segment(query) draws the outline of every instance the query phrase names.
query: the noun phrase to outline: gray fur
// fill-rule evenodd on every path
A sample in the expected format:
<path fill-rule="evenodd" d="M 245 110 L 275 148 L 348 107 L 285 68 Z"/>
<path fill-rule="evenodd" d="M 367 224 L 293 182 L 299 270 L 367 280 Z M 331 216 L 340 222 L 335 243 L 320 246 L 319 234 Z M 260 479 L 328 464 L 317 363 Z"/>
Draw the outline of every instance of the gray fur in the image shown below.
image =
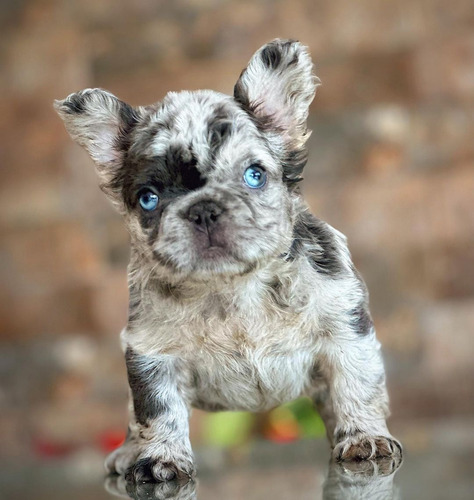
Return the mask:
<path fill-rule="evenodd" d="M 80 91 L 55 105 L 72 137 L 89 151 L 97 165 L 102 188 L 124 216 L 132 241 L 129 281 L 131 300 L 129 321 L 121 336 L 132 371 L 131 438 L 107 460 L 108 471 L 126 472 L 136 480 L 144 477 L 165 480 L 176 474 L 193 475 L 193 468 L 187 428 L 188 408 L 264 411 L 303 395 L 312 397 L 323 415 L 335 458 L 343 460 L 401 453 L 386 426 L 388 403 L 380 348 L 368 313 L 366 288 L 354 268 L 344 235 L 310 214 L 296 187 L 306 158 L 306 119 L 317 83 L 307 49 L 297 42 L 276 40 L 257 51 L 236 84 L 234 98 L 210 91 L 169 93 L 160 104 L 134 109 L 100 89 Z M 267 181 L 261 189 L 251 189 L 243 180 L 245 169 L 256 165 L 265 170 Z M 139 205 L 140 192 L 149 189 L 161 198 L 156 209 L 147 213 Z"/>

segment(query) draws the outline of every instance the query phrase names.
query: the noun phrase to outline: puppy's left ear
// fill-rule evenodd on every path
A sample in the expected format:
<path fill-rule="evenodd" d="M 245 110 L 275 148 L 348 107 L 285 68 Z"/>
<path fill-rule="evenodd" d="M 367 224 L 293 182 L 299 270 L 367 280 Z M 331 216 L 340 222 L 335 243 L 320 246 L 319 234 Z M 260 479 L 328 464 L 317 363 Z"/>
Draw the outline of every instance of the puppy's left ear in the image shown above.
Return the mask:
<path fill-rule="evenodd" d="M 254 115 L 262 125 L 280 133 L 285 143 L 285 149 L 297 149 L 303 146 L 308 136 L 306 122 L 310 104 L 314 97 L 319 80 L 313 73 L 313 65 L 306 47 L 297 41 L 276 39 L 260 48 L 251 59 L 248 65 L 243 71 L 234 88 L 234 97 L 247 111 Z"/>

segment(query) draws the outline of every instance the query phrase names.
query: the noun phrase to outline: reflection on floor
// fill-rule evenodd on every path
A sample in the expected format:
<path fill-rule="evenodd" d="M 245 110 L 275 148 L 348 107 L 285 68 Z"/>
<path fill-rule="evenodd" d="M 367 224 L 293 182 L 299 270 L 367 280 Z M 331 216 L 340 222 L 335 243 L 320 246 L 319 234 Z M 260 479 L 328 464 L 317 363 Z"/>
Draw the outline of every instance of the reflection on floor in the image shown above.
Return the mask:
<path fill-rule="evenodd" d="M 322 487 L 322 500 L 399 500 L 398 490 L 393 481 L 395 474 L 402 462 L 389 459 L 380 459 L 371 461 L 344 463 L 330 462 L 327 476 Z M 202 487 L 198 488 L 198 483 L 192 480 L 183 482 L 153 483 L 127 483 L 123 477 L 117 476 L 106 477 L 105 486 L 106 490 L 114 496 L 139 500 L 197 500 L 199 490 L 199 498 L 215 498 L 210 494 L 201 494 Z M 283 475 L 279 475 L 271 481 L 271 491 L 277 487 L 279 494 L 278 498 L 303 498 L 310 493 L 317 493 L 308 491 L 297 492 L 294 484 L 288 496 L 282 497 L 282 486 L 284 490 L 284 484 L 278 484 L 288 480 Z M 244 481 L 246 492 L 242 491 L 245 496 L 240 498 L 267 498 L 269 491 L 267 480 L 263 479 L 264 490 L 260 492 L 245 480 Z M 220 498 L 229 498 L 228 494 Z"/>
<path fill-rule="evenodd" d="M 96 451 L 86 450 L 67 460 L 38 463 L 16 463 L 13 456 L 11 462 L 0 464 L 0 499 L 11 500 L 111 500 L 118 497 L 153 500 L 280 500 L 403 500 L 471 500 L 474 496 L 474 420 L 466 419 L 462 421 L 422 422 L 408 422 L 401 425 L 392 425 L 392 431 L 404 444 L 404 460 L 401 466 L 388 461 L 335 464 L 329 462 L 329 447 L 326 440 L 303 440 L 285 444 L 258 442 L 229 453 L 214 449 L 196 450 L 198 469 L 197 481 L 185 484 L 131 485 L 119 477 L 104 478 L 103 457 Z"/>

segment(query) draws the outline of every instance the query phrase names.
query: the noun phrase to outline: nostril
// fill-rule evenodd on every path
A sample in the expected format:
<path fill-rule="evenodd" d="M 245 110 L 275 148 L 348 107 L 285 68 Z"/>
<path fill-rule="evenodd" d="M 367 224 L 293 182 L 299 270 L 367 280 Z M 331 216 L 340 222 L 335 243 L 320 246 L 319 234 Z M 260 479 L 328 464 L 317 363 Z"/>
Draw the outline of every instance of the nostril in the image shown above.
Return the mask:
<path fill-rule="evenodd" d="M 224 211 L 223 207 L 222 207 L 212 200 L 203 200 L 190 207 L 184 217 L 195 225 L 196 228 L 202 229 L 206 228 L 210 225 L 214 225 Z"/>

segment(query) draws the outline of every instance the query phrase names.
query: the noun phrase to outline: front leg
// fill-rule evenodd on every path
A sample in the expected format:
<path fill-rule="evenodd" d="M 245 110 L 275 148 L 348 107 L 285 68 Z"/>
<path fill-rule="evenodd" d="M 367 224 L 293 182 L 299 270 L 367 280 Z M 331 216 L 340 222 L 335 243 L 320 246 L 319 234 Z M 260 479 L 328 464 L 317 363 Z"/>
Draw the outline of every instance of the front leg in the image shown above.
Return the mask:
<path fill-rule="evenodd" d="M 139 354 L 128 346 L 125 356 L 130 390 L 130 417 L 129 432 L 125 443 L 107 458 L 105 466 L 109 473 L 125 474 L 127 479 L 133 481 L 165 481 L 177 478 L 190 477 L 194 475 L 193 457 L 189 439 L 188 406 L 183 398 L 180 380 L 179 362 L 175 357 L 167 355 L 147 356 Z"/>
<path fill-rule="evenodd" d="M 400 443 L 391 436 L 386 424 L 388 413 L 388 397 L 385 385 L 385 374 L 379 344 L 375 337 L 375 332 L 370 321 L 365 321 L 366 329 L 358 329 L 351 326 L 325 338 L 321 353 L 321 368 L 328 385 L 328 392 L 326 413 L 330 416 L 330 440 L 333 445 L 333 457 L 337 460 L 362 460 L 382 457 L 401 456 L 402 450 Z"/>

